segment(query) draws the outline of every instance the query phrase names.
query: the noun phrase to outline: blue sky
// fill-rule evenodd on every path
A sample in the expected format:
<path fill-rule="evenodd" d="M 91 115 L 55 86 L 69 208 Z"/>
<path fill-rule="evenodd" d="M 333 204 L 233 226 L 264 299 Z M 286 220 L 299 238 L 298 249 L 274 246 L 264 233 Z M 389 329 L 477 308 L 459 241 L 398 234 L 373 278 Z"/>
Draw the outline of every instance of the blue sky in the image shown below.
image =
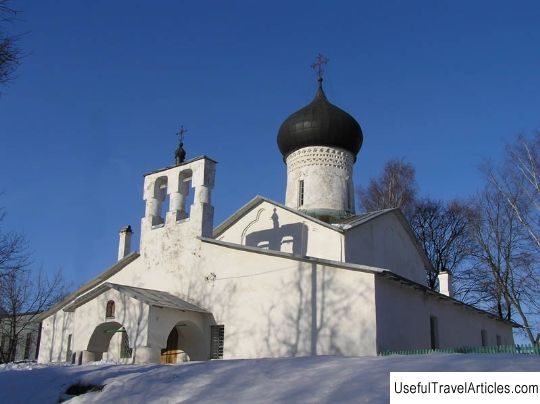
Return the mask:
<path fill-rule="evenodd" d="M 142 174 L 172 164 L 176 141 L 175 133 L 181 124 L 189 129 L 185 144 L 189 158 L 205 154 L 219 162 L 213 199 L 216 225 L 258 193 L 280 202 L 284 200 L 286 171 L 275 142 L 279 125 L 291 113 L 311 101 L 317 85 L 310 65 L 319 51 L 330 58 L 324 85 L 329 100 L 352 114 L 362 125 L 365 141 L 355 167 L 355 185 L 365 185 L 369 178 L 380 173 L 385 162 L 397 156 L 414 164 L 421 193 L 442 199 L 470 196 L 483 185 L 478 166 L 486 159 L 499 159 L 505 142 L 518 133 L 530 133 L 540 128 L 540 27 L 540 3 L 533 1 L 295 1 L 14 1 L 11 5 L 23 13 L 10 31 L 24 34 L 19 43 L 25 55 L 14 82 L 1 89 L 0 106 L 0 205 L 7 209 L 6 227 L 25 232 L 36 263 L 51 271 L 61 268 L 74 288 L 116 261 L 118 228 L 131 223 L 137 235 L 144 210 L 142 198 Z"/>

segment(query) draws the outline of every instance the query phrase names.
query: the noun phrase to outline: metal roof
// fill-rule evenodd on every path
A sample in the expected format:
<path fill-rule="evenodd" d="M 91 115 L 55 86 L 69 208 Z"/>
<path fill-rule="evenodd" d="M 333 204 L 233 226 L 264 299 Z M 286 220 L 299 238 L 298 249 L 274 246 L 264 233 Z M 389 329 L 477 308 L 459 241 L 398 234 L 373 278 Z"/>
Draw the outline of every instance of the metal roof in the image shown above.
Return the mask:
<path fill-rule="evenodd" d="M 365 223 L 370 220 L 387 213 L 396 210 L 396 208 L 392 208 L 390 209 L 386 209 L 375 211 L 367 212 L 355 215 L 349 218 L 342 220 L 338 223 L 332 223 L 333 226 L 340 228 L 344 230 L 347 230 L 351 228 Z"/>
<path fill-rule="evenodd" d="M 108 282 L 103 284 L 77 299 L 65 307 L 63 311 L 72 311 L 110 289 L 114 289 L 121 293 L 154 307 L 163 307 L 186 311 L 190 311 L 204 313 L 209 313 L 208 311 L 196 305 L 182 299 L 167 292 L 116 284 Z"/>

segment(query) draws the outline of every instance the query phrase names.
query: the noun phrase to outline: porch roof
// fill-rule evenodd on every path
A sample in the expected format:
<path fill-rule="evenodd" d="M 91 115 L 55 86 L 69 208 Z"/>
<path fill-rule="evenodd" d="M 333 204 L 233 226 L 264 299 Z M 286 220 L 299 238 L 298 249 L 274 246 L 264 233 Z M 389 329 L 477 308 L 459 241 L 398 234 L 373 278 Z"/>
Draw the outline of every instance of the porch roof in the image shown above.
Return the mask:
<path fill-rule="evenodd" d="M 185 311 L 190 311 L 204 313 L 209 313 L 208 311 L 194 304 L 184 300 L 167 292 L 122 285 L 107 282 L 83 295 L 64 307 L 64 311 L 72 311 L 110 289 L 114 289 L 123 294 L 130 297 L 143 302 L 151 306 L 170 308 Z"/>

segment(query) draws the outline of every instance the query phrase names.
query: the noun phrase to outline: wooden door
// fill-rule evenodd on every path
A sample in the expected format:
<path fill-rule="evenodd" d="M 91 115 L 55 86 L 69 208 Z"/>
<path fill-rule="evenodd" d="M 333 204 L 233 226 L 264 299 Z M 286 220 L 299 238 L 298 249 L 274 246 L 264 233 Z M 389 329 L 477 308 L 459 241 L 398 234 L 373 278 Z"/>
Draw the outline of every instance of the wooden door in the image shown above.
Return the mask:
<path fill-rule="evenodd" d="M 167 340 L 167 347 L 161 350 L 160 363 L 164 364 L 171 363 L 177 363 L 178 347 L 178 332 L 175 326 L 170 333 Z"/>

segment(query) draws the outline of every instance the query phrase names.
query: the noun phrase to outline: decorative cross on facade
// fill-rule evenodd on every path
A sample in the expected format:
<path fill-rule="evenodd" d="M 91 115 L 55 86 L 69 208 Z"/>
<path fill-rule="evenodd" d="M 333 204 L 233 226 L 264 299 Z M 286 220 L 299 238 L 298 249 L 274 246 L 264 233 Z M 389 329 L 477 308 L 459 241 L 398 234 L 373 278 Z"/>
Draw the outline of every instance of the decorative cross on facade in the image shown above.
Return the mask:
<path fill-rule="evenodd" d="M 189 131 L 182 126 L 184 125 L 181 125 L 180 129 L 177 133 L 177 134 L 179 137 L 180 144 L 181 143 L 183 143 L 185 134 Z"/>
<path fill-rule="evenodd" d="M 315 62 L 310 66 L 313 68 L 317 75 L 318 80 L 322 80 L 322 78 L 324 74 L 325 65 L 328 63 L 329 59 L 319 52 L 316 57 Z"/>
<path fill-rule="evenodd" d="M 216 281 L 217 276 L 214 272 L 210 272 L 210 274 L 206 276 L 205 277 L 205 281 L 213 286 L 214 286 L 214 282 Z"/>

